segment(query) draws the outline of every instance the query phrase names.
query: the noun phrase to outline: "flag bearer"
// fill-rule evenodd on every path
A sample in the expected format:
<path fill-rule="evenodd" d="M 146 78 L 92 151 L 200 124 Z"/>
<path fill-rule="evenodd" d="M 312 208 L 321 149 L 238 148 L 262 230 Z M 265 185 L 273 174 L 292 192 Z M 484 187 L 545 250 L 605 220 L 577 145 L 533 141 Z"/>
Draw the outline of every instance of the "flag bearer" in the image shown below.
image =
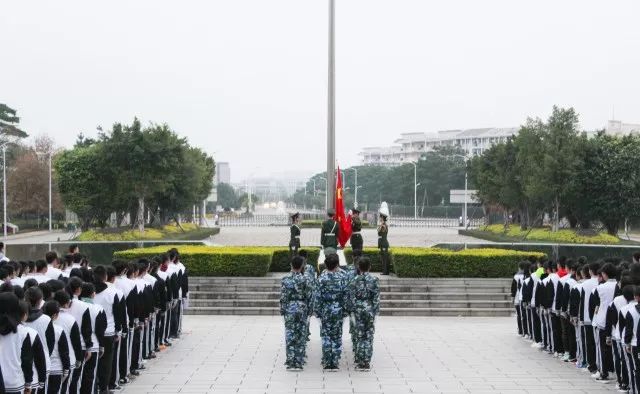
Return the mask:
<path fill-rule="evenodd" d="M 351 211 L 351 224 L 352 234 L 350 239 L 350 243 L 353 251 L 359 250 L 363 250 L 363 239 L 361 233 L 362 226 L 361 221 L 359 216 L 360 212 L 355 206 Z"/>
<path fill-rule="evenodd" d="M 335 214 L 335 210 L 330 208 L 327 212 L 328 218 L 322 223 L 321 234 L 321 244 L 324 251 L 325 257 L 329 255 L 337 252 L 338 245 L 338 241 L 339 227 L 337 222 L 333 218 Z"/>

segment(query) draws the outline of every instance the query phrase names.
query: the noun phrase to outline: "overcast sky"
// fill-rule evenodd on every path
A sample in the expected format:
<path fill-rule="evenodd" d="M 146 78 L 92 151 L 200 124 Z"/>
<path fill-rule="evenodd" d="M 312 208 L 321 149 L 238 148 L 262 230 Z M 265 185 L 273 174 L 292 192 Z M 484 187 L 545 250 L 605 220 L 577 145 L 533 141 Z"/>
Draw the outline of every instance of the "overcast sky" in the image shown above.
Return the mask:
<path fill-rule="evenodd" d="M 265 174 L 291 170 L 320 171 L 326 166 L 327 0 L 123 1 L 64 1 L 3 1 L 0 16 L 0 100 L 19 110 L 23 128 L 32 135 L 49 134 L 61 146 L 71 146 L 79 132 L 94 136 L 96 126 L 108 127 L 115 121 L 129 122 L 136 115 L 144 121 L 165 122 L 195 145 L 231 163 L 232 180 L 238 181 L 252 173 Z M 529 116 L 547 117 L 553 104 L 576 107 L 585 129 L 603 128 L 615 107 L 615 119 L 640 123 L 640 51 L 640 2 L 631 0 L 609 1 L 561 0 L 516 1 L 336 0 L 337 159 L 343 167 L 357 163 L 361 146 L 391 145 L 400 133 L 460 128 L 518 126 Z"/>

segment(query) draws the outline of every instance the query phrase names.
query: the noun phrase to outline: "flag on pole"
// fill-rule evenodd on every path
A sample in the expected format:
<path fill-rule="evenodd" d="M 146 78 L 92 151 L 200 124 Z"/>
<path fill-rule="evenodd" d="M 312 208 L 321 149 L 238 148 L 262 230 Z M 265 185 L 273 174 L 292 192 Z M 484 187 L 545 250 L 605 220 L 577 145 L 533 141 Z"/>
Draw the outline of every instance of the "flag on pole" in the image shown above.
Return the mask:
<path fill-rule="evenodd" d="M 336 190 L 335 197 L 336 195 L 335 206 L 336 210 L 334 219 L 338 224 L 339 229 L 338 238 L 338 242 L 343 248 L 349 240 L 352 232 L 351 225 L 351 215 L 345 215 L 343 196 L 343 191 L 342 174 L 338 165 L 336 177 Z"/>

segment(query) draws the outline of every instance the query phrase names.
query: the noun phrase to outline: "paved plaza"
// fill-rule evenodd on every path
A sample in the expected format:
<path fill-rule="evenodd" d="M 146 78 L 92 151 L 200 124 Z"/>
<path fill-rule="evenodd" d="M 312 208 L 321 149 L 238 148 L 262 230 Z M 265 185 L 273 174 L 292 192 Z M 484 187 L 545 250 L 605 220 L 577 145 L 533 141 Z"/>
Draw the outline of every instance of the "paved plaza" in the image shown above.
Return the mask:
<path fill-rule="evenodd" d="M 515 335 L 513 318 L 414 318 L 382 317 L 378 319 L 371 372 L 354 372 L 348 330 L 344 332 L 345 347 L 339 372 L 323 372 L 319 363 L 321 353 L 318 324 L 315 317 L 312 326 L 312 337 L 308 349 L 308 364 L 303 372 L 287 372 L 284 367 L 283 330 L 281 317 L 237 316 L 185 316 L 183 337 L 149 364 L 149 369 L 124 389 L 124 393 L 388 393 L 394 394 L 455 392 L 462 393 L 542 393 L 546 392 L 581 393 L 614 393 L 614 384 L 601 385 L 574 367 L 531 348 L 528 343 Z"/>
<path fill-rule="evenodd" d="M 471 237 L 459 235 L 458 228 L 438 227 L 390 227 L 389 240 L 392 246 L 405 246 L 426 247 L 440 243 L 457 242 L 479 242 L 492 243 Z M 289 239 L 289 227 L 222 227 L 220 233 L 212 238 L 211 242 L 215 245 L 229 246 L 227 245 L 242 246 L 246 245 L 261 246 L 288 245 Z M 301 236 L 302 247 L 320 247 L 320 228 L 303 228 Z M 377 234 L 376 229 L 362 229 L 362 234 L 365 246 L 377 246 Z"/>

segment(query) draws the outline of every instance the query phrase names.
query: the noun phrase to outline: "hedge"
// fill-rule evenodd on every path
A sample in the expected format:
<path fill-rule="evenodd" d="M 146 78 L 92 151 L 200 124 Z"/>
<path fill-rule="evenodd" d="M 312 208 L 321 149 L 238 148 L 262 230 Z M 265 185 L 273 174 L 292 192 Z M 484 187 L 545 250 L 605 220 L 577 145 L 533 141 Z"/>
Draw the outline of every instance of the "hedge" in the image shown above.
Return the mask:
<path fill-rule="evenodd" d="M 506 231 L 503 224 L 495 224 L 493 225 L 483 226 L 476 230 L 470 230 L 470 235 L 482 238 L 483 234 L 499 236 L 501 240 L 528 241 L 534 241 L 558 243 L 597 244 L 618 244 L 621 242 L 619 238 L 603 232 L 589 231 L 585 231 L 581 232 L 573 229 L 561 229 L 553 233 L 549 227 L 534 228 L 530 230 L 523 230 L 517 225 L 513 225 L 507 226 Z"/>
<path fill-rule="evenodd" d="M 79 241 L 125 241 L 148 240 L 201 240 L 219 233 L 220 229 L 216 227 L 212 228 L 200 227 L 191 223 L 183 223 L 181 228 L 174 224 L 169 224 L 160 228 L 152 227 L 147 227 L 143 233 L 140 233 L 138 229 L 122 228 L 92 229 L 81 233 L 76 239 Z"/>
<path fill-rule="evenodd" d="M 194 246 L 178 245 L 180 246 L 164 245 L 159 246 L 118 251 L 114 253 L 114 258 L 130 260 L 140 258 L 151 258 L 158 254 L 165 253 L 169 248 L 176 247 L 180 251 L 181 261 L 187 268 L 191 276 L 265 276 L 269 270 L 273 254 L 273 248 L 253 247 L 214 247 L 198 245 Z"/>
<path fill-rule="evenodd" d="M 495 278 L 510 277 L 517 271 L 519 262 L 530 256 L 541 257 L 546 254 L 538 252 L 526 252 L 503 249 L 467 249 L 455 252 L 451 250 L 434 248 L 394 248 L 394 266 L 396 274 L 400 277 L 415 278 L 429 277 L 436 278 L 458 278 L 462 277 L 479 278 Z"/>
<path fill-rule="evenodd" d="M 435 248 L 394 248 L 390 250 L 391 268 L 399 277 L 417 278 L 422 277 L 476 277 L 480 278 L 511 277 L 517 270 L 517 263 L 530 256 L 541 257 L 545 253 L 535 252 L 526 252 L 503 249 L 469 249 L 457 251 Z M 178 245 L 181 259 L 193 276 L 264 276 L 269 272 L 289 272 L 289 249 L 274 247 L 228 247 L 192 246 Z M 151 258 L 175 246 L 164 245 L 114 252 L 114 258 L 124 259 Z M 372 261 L 372 271 L 380 272 L 383 268 L 376 248 L 365 248 L 363 252 Z M 306 249 L 314 265 L 318 258 L 319 249 Z M 352 250 L 346 248 L 345 253 L 346 261 L 351 261 Z M 325 267 L 321 263 L 320 271 Z"/>

